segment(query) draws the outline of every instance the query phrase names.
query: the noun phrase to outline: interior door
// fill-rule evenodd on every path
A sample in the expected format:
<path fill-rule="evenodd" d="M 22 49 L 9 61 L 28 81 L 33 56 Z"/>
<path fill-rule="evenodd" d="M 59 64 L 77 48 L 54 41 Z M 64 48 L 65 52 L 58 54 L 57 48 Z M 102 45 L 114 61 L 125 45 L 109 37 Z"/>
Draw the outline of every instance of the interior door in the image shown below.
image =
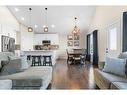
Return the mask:
<path fill-rule="evenodd" d="M 107 45 L 106 52 L 106 56 L 115 57 L 116 57 L 120 54 L 121 50 L 121 34 L 120 21 L 118 21 L 108 26 L 107 33 Z"/>

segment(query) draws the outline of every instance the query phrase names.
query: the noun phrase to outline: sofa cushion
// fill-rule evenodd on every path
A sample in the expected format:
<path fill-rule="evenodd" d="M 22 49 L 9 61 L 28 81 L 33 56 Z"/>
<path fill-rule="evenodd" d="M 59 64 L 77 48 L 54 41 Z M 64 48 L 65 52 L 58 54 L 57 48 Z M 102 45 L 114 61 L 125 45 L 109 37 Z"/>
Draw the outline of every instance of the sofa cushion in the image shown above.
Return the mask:
<path fill-rule="evenodd" d="M 127 82 L 127 78 L 119 76 L 112 74 L 104 72 L 100 70 L 98 70 L 100 74 L 106 78 L 106 79 L 111 81 L 112 82 L 116 81 L 123 82 Z"/>
<path fill-rule="evenodd" d="M 127 89 L 127 82 L 112 82 L 111 85 L 110 89 Z"/>
<path fill-rule="evenodd" d="M 0 76 L 0 79 L 9 79 L 13 80 L 13 82 L 14 84 L 12 85 L 16 86 L 16 85 L 21 87 L 21 89 L 24 84 L 27 88 L 28 87 L 32 86 L 35 87 L 34 85 L 39 86 L 41 85 L 43 90 L 44 89 L 48 86 L 48 85 L 52 78 L 52 67 L 46 66 L 37 66 L 35 67 L 31 67 L 23 72 L 17 73 L 10 75 L 4 76 Z M 39 81 L 37 82 L 32 82 L 34 81 Z M 25 80 L 27 81 L 24 81 Z M 40 81 L 41 80 L 43 81 Z M 28 81 L 30 82 L 27 82 Z"/>
<path fill-rule="evenodd" d="M 107 57 L 106 60 L 105 65 L 103 71 L 106 72 L 118 75 L 124 77 L 126 77 L 126 72 L 125 74 L 126 68 L 125 70 L 126 64 L 126 59 L 115 58 Z"/>
<path fill-rule="evenodd" d="M 117 57 L 123 59 L 127 59 L 127 52 L 122 52 L 124 53 L 119 53 L 121 54 Z"/>
<path fill-rule="evenodd" d="M 98 69 L 94 69 L 94 76 L 96 84 L 100 87 L 98 88 L 105 89 L 109 89 L 111 84 L 111 82 L 127 82 L 127 78 L 122 77 L 114 75 L 114 74 L 107 73 L 102 71 Z"/>
<path fill-rule="evenodd" d="M 13 59 L 15 60 L 10 60 L 8 64 L 3 65 L 3 67 L 2 67 L 0 75 L 7 75 L 16 73 L 21 71 L 21 59 Z"/>

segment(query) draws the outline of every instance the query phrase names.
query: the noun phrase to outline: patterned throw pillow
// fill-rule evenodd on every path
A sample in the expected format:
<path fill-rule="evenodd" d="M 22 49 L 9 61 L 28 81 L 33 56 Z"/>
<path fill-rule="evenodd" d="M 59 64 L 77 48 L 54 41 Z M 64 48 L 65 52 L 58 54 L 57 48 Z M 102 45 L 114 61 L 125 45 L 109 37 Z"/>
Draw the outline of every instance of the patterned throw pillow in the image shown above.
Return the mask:
<path fill-rule="evenodd" d="M 9 64 L 9 61 L 7 61 L 3 60 L 2 62 L 1 60 L 1 66 L 3 67 L 5 65 Z"/>
<path fill-rule="evenodd" d="M 21 59 L 13 59 L 15 60 L 10 60 L 9 63 L 5 63 L 7 62 L 3 63 L 3 67 L 2 67 L 0 75 L 8 75 L 20 72 L 22 71 L 21 68 Z"/>
<path fill-rule="evenodd" d="M 1 64 L 0 73 L 3 66 L 4 68 L 4 64 L 5 65 L 9 64 L 9 61 L 3 60 L 2 59 Z"/>

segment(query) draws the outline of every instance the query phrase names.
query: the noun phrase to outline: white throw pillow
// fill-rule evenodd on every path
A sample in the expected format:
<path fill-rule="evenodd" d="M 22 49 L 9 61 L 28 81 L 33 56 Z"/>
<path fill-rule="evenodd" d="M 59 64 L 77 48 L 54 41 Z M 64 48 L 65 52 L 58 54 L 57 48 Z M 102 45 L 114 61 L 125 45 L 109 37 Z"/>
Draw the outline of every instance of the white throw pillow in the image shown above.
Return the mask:
<path fill-rule="evenodd" d="M 106 72 L 118 75 L 124 77 L 126 76 L 125 72 L 126 60 L 126 59 L 115 58 L 111 58 L 107 57 L 106 60 L 105 65 L 103 71 Z"/>

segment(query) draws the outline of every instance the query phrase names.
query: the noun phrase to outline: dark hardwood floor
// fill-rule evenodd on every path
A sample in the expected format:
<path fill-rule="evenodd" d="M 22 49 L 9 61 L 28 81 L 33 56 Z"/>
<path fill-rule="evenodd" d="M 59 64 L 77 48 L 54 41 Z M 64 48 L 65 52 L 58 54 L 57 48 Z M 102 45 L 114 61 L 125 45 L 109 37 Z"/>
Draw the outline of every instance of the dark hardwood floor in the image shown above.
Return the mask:
<path fill-rule="evenodd" d="M 95 88 L 94 79 L 93 70 L 93 66 L 89 63 L 87 62 L 83 65 L 79 64 L 73 65 L 67 65 L 67 61 L 64 59 L 59 59 L 61 60 L 57 60 L 57 62 L 53 69 L 53 76 L 51 89 L 91 89 Z"/>

